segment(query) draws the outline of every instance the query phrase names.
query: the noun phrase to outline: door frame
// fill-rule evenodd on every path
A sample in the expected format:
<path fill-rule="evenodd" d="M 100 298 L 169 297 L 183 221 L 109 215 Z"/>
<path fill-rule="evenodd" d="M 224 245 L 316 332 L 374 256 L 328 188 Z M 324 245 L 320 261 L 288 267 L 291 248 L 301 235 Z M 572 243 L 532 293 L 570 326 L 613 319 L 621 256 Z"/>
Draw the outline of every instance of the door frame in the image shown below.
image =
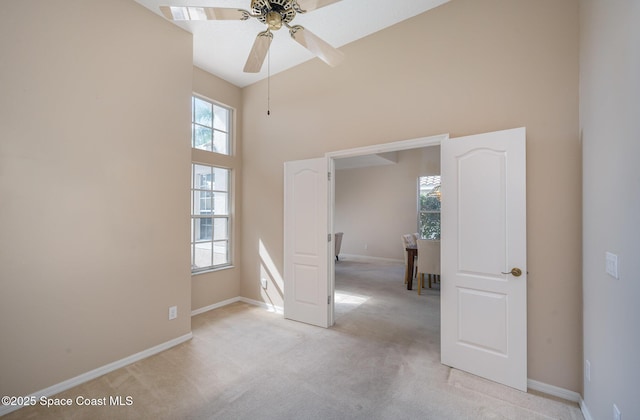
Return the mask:
<path fill-rule="evenodd" d="M 437 135 L 374 145 L 360 147 L 324 153 L 327 159 L 330 176 L 328 204 L 329 205 L 328 218 L 328 225 L 331 236 L 331 249 L 334 249 L 335 243 L 334 231 L 335 201 L 335 160 L 337 159 L 400 151 L 440 145 L 449 138 L 449 133 Z M 329 326 L 334 325 L 335 319 L 335 258 L 329 258 L 329 265 L 328 269 L 329 277 L 329 290 L 331 303 L 329 309 Z"/>

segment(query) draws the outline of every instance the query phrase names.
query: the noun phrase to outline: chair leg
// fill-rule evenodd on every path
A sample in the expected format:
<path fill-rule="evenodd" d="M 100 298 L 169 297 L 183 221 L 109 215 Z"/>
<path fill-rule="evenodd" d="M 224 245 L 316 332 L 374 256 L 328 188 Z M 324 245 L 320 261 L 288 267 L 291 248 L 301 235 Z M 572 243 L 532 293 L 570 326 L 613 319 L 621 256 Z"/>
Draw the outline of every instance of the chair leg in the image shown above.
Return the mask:
<path fill-rule="evenodd" d="M 423 288 L 424 282 L 424 273 L 418 273 L 418 285 L 417 289 L 418 291 L 418 295 L 421 295 L 421 289 Z"/>
<path fill-rule="evenodd" d="M 429 288 L 432 288 L 432 275 L 430 274 L 428 274 L 428 284 Z"/>

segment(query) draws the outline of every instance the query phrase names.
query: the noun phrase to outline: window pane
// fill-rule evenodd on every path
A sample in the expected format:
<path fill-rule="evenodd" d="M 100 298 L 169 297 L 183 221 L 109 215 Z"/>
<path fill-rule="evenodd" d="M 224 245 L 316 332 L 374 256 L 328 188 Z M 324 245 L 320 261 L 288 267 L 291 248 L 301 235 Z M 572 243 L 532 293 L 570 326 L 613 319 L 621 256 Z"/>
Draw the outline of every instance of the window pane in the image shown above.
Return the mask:
<path fill-rule="evenodd" d="M 213 131 L 209 128 L 203 127 L 195 124 L 193 133 L 194 137 L 193 142 L 193 147 L 197 149 L 205 150 L 209 151 L 213 151 L 213 140 L 212 142 Z"/>
<path fill-rule="evenodd" d="M 420 237 L 424 239 L 439 240 L 441 232 L 440 219 L 440 213 L 419 213 L 419 231 Z"/>
<path fill-rule="evenodd" d="M 229 211 L 228 210 L 228 193 L 221 193 L 217 192 L 213 194 L 213 214 L 218 215 L 228 215 Z"/>
<path fill-rule="evenodd" d="M 194 98 L 194 109 L 193 122 L 209 127 L 213 126 L 212 104 L 198 98 Z"/>
<path fill-rule="evenodd" d="M 421 191 L 420 196 L 419 207 L 419 211 L 435 211 L 439 212 L 441 208 L 441 201 L 435 196 L 430 196 L 431 190 L 425 193 Z"/>
<path fill-rule="evenodd" d="M 212 242 L 204 242 L 195 244 L 194 251 L 194 268 L 203 268 L 211 266 L 213 262 L 212 247 Z"/>
<path fill-rule="evenodd" d="M 230 131 L 229 130 L 229 120 L 230 114 L 228 109 L 219 106 L 213 105 L 214 119 L 214 123 L 213 128 L 226 132 Z"/>
<path fill-rule="evenodd" d="M 214 218 L 214 228 L 213 230 L 214 234 L 213 240 L 224 240 L 228 239 L 228 219 L 224 218 Z"/>
<path fill-rule="evenodd" d="M 213 193 L 206 191 L 199 191 L 195 190 L 194 193 L 194 199 L 193 203 L 194 207 L 192 214 L 195 215 L 211 215 L 213 211 L 212 206 L 212 199 Z"/>
<path fill-rule="evenodd" d="M 217 241 L 213 243 L 213 261 L 214 265 L 226 264 L 229 262 L 228 251 L 228 241 Z"/>
<path fill-rule="evenodd" d="M 213 147 L 212 151 L 223 154 L 229 154 L 228 149 L 228 134 L 224 132 L 218 131 L 214 131 L 213 136 L 214 134 L 213 143 Z"/>
<path fill-rule="evenodd" d="M 221 168 L 213 168 L 213 184 L 211 188 L 212 190 L 221 191 L 229 191 L 229 170 Z"/>
<path fill-rule="evenodd" d="M 204 189 L 211 190 L 213 174 L 212 176 L 213 167 L 195 164 L 193 166 L 193 188 L 200 189 Z"/>
<path fill-rule="evenodd" d="M 194 231 L 195 237 L 195 242 L 202 241 L 208 241 L 212 240 L 213 218 L 195 218 L 195 227 Z"/>

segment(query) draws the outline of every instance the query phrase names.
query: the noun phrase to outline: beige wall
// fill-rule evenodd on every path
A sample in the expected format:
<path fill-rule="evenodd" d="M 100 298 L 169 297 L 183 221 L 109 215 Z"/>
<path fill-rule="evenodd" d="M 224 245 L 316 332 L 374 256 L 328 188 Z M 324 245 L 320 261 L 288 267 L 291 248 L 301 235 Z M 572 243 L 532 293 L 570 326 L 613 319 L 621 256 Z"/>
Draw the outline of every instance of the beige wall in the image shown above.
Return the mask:
<path fill-rule="evenodd" d="M 584 401 L 593 419 L 612 419 L 613 404 L 617 405 L 624 419 L 640 419 L 640 401 L 636 384 L 640 375 L 640 358 L 637 353 L 640 346 L 640 306 L 637 301 L 640 296 L 640 222 L 640 172 L 637 165 L 640 152 L 640 27 L 640 1 L 582 0 L 580 4 L 580 73 L 580 123 L 583 144 L 584 238 L 584 356 L 591 364 L 591 379 L 584 379 Z M 605 273 L 605 252 L 618 254 L 620 279 L 616 280 Z"/>
<path fill-rule="evenodd" d="M 26 395 L 190 332 L 191 284 L 188 243 L 189 237 L 189 102 L 192 86 L 191 36 L 131 1 L 66 0 L 63 5 L 45 0 L 3 2 L 0 18 L 0 90 L 0 395 Z M 168 307 L 178 306 L 178 319 L 168 321 Z"/>
<path fill-rule="evenodd" d="M 240 250 L 241 232 L 241 202 L 240 198 L 242 191 L 241 164 L 242 140 L 242 100 L 241 89 L 194 66 L 193 77 L 193 92 L 230 107 L 234 109 L 235 119 L 233 138 L 234 147 L 233 154 L 229 156 L 218 155 L 193 149 L 192 154 L 193 161 L 225 167 L 232 169 L 232 251 L 233 267 L 211 272 L 200 273 L 192 276 L 191 303 L 191 310 L 200 309 L 230 299 L 238 297 L 240 293 L 240 268 L 237 262 L 241 260 Z"/>
<path fill-rule="evenodd" d="M 335 176 L 335 211 L 334 226 L 336 232 L 344 232 L 341 253 L 369 257 L 403 260 L 404 256 L 400 238 L 403 234 L 417 232 L 417 180 L 420 176 L 440 174 L 440 146 L 436 146 L 397 152 L 397 163 L 389 165 L 338 170 Z"/>
<path fill-rule="evenodd" d="M 282 294 L 276 287 L 263 294 L 258 283 L 267 258 L 272 261 L 271 277 L 279 278 L 283 270 L 283 161 L 323 156 L 325 152 L 446 133 L 454 137 L 522 126 L 527 127 L 528 249 L 529 284 L 528 297 L 528 361 L 529 378 L 574 391 L 582 391 L 581 281 L 581 168 L 578 128 L 578 0 L 454 0 L 438 8 L 341 48 L 347 56 L 343 65 L 332 69 L 316 59 L 271 78 L 271 116 L 266 116 L 266 81 L 243 89 L 243 163 L 244 167 L 242 269 L 241 295 L 282 305 Z"/>

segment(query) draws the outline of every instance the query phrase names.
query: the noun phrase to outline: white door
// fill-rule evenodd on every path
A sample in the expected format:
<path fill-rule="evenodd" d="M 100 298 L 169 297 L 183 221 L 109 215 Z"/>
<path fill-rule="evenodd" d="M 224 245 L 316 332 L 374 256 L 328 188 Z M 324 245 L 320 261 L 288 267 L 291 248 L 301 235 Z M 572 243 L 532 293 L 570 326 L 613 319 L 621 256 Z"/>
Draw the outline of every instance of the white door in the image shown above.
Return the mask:
<path fill-rule="evenodd" d="M 526 207 L 525 128 L 508 130 L 446 140 L 441 144 L 442 215 L 441 347 L 442 363 L 509 386 L 523 391 L 527 389 L 527 326 Z"/>
<path fill-rule="evenodd" d="M 332 242 L 328 236 L 328 183 L 328 158 L 319 158 L 297 161 L 285 162 L 284 219 L 284 314 L 285 318 L 329 328 L 332 317 L 330 313 L 331 306 L 329 273 L 328 268 L 330 264 L 329 247 Z"/>

